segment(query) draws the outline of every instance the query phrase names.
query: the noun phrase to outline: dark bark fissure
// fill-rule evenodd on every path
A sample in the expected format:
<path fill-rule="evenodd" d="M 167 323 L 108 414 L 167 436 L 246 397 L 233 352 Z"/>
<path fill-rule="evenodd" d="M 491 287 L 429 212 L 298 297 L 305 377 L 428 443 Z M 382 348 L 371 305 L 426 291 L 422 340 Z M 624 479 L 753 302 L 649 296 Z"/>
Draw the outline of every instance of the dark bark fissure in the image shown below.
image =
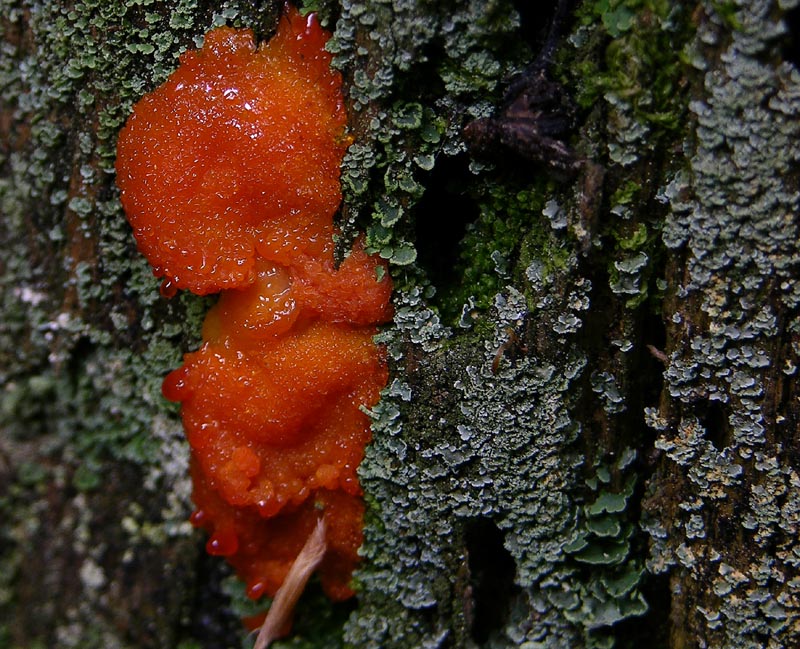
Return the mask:
<path fill-rule="evenodd" d="M 470 576 L 472 615 L 471 634 L 473 639 L 480 644 L 485 643 L 493 633 L 501 631 L 510 609 L 511 603 L 520 590 L 514 584 L 516 565 L 508 550 L 504 546 L 504 535 L 490 518 L 468 522 L 465 527 L 465 540 Z"/>
<path fill-rule="evenodd" d="M 443 300 L 460 283 L 460 277 L 458 272 L 460 245 L 468 225 L 478 217 L 477 207 L 469 192 L 471 175 L 467 167 L 468 160 L 463 156 L 439 160 L 427 179 L 425 192 L 415 207 L 415 239 L 419 263 Z"/>
<path fill-rule="evenodd" d="M 784 60 L 791 62 L 796 68 L 800 68 L 800 5 L 787 12 L 783 17 L 788 29 L 783 42 L 782 53 Z"/>

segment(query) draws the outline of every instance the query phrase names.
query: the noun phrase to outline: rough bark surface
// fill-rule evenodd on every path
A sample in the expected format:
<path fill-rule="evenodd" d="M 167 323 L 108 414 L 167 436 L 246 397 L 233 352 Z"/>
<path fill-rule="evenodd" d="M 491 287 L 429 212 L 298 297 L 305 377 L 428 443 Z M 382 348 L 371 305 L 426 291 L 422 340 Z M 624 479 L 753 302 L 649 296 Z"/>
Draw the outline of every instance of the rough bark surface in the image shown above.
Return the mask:
<path fill-rule="evenodd" d="M 307 1 L 335 32 L 329 46 L 345 76 L 353 142 L 343 167 L 345 235 L 365 230 L 369 247 L 388 260 L 397 288 L 395 322 L 380 335 L 392 362 L 392 380 L 374 414 L 374 439 L 360 471 L 369 507 L 357 601 L 332 607 L 313 584 L 301 601 L 288 647 L 635 647 L 794 647 L 800 645 L 800 283 L 798 164 L 800 157 L 800 20 L 795 0 L 575 0 L 556 35 L 554 56 L 526 69 L 548 41 L 556 4 L 485 0 Z M 241 587 L 186 523 L 191 508 L 186 449 L 177 412 L 160 395 L 160 380 L 194 344 L 209 300 L 188 295 L 163 300 L 120 210 L 113 175 L 115 137 L 133 103 L 173 70 L 177 56 L 216 24 L 248 25 L 267 38 L 279 12 L 278 2 L 0 0 L 0 279 L 3 314 L 0 323 L 0 647 L 236 647 L 246 642 L 237 617 L 250 612 Z"/>

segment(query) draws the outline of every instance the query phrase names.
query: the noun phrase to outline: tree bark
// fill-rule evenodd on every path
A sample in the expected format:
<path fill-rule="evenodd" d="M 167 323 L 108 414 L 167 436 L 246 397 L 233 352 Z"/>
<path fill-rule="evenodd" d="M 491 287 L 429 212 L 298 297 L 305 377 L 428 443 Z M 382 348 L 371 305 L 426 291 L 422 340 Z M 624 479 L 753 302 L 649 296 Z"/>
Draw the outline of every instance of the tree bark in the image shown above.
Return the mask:
<path fill-rule="evenodd" d="M 796 380 L 800 343 L 798 221 L 800 63 L 796 1 L 591 0 L 537 5 L 507 0 L 307 1 L 335 33 L 329 45 L 344 76 L 353 142 L 343 163 L 343 241 L 364 230 L 368 247 L 388 260 L 396 288 L 394 321 L 382 334 L 393 376 L 374 413 L 374 438 L 360 471 L 368 509 L 356 600 L 332 606 L 313 583 L 302 599 L 287 647 L 631 647 L 794 647 L 800 644 L 800 395 Z M 0 272 L 3 306 L 0 333 L 0 647 L 234 647 L 244 642 L 239 617 L 253 611 L 225 564 L 203 553 L 204 538 L 192 531 L 188 453 L 177 412 L 160 394 L 161 379 L 199 340 L 200 324 L 211 300 L 186 294 L 164 300 L 120 210 L 113 174 L 115 138 L 134 102 L 174 70 L 177 56 L 217 23 L 249 27 L 267 39 L 279 13 L 278 2 L 0 1 L 0 133 Z"/>

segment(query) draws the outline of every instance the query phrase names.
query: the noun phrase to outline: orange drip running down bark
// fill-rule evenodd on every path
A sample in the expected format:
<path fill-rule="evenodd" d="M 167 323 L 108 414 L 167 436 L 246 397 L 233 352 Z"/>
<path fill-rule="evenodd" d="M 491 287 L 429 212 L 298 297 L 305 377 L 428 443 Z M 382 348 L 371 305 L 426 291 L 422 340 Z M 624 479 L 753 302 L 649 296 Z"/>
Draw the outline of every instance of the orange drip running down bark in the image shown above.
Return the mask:
<path fill-rule="evenodd" d="M 121 199 L 139 248 L 164 282 L 165 294 L 184 288 L 199 294 L 221 293 L 203 325 L 203 345 L 164 379 L 163 395 L 179 404 L 190 447 L 195 506 L 192 523 L 208 532 L 207 552 L 225 557 L 246 583 L 249 597 L 276 596 L 297 558 L 320 525 L 324 528 L 325 551 L 316 563 L 324 591 L 335 601 L 352 596 L 350 581 L 362 537 L 363 501 L 356 471 L 371 433 L 365 409 L 374 406 L 388 377 L 384 355 L 372 340 L 378 325 L 391 319 L 391 284 L 382 261 L 365 253 L 360 241 L 340 265 L 334 263 L 334 217 L 340 202 L 339 168 L 348 143 L 339 72 L 330 69 L 330 55 L 323 49 L 328 35 L 311 15 L 304 17 L 288 6 L 271 41 L 256 48 L 251 31 L 220 28 L 207 33 L 203 48 L 182 54 L 179 67 L 164 84 L 138 102 L 119 138 L 116 170 Z"/>

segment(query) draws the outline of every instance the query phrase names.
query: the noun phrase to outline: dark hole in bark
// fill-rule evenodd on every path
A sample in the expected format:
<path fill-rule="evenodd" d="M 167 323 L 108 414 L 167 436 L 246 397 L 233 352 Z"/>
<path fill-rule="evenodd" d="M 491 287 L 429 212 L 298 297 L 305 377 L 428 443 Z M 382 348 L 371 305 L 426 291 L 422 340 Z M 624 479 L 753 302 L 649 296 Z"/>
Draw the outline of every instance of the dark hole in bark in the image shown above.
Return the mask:
<path fill-rule="evenodd" d="M 669 579 L 668 575 L 647 575 L 642 582 L 640 591 L 648 605 L 648 610 L 644 615 L 625 619 L 614 626 L 614 636 L 617 641 L 615 645 L 622 648 L 645 647 L 669 647 L 671 600 L 671 595 Z"/>
<path fill-rule="evenodd" d="M 473 599 L 473 622 L 471 632 L 473 639 L 478 643 L 486 643 L 493 631 L 501 629 L 507 619 L 513 599 L 519 590 L 514 584 L 516 565 L 508 550 L 504 546 L 504 535 L 492 520 L 480 519 L 471 523 L 466 530 L 466 540 Z"/>
<path fill-rule="evenodd" d="M 699 418 L 701 424 L 705 430 L 705 436 L 717 450 L 722 450 L 729 445 L 729 425 L 728 416 L 724 404 L 718 401 L 709 400 L 700 414 Z"/>
<path fill-rule="evenodd" d="M 551 0 L 547 2 L 530 2 L 530 0 L 514 0 L 513 4 L 520 17 L 520 31 L 527 42 L 536 52 L 540 49 L 547 37 L 556 8 L 559 0 Z"/>
<path fill-rule="evenodd" d="M 87 336 L 82 336 L 77 339 L 70 351 L 66 366 L 66 370 L 69 377 L 76 383 L 85 372 L 85 365 L 95 350 L 95 345 Z"/>
<path fill-rule="evenodd" d="M 642 355 L 639 372 L 641 379 L 641 398 L 642 406 L 658 406 L 663 384 L 663 375 L 666 367 L 663 361 L 656 355 L 663 353 L 666 343 L 666 329 L 661 312 L 646 310 L 641 321 L 642 338 L 647 346 L 641 351 Z"/>
<path fill-rule="evenodd" d="M 787 33 L 784 37 L 784 44 L 782 50 L 784 60 L 791 62 L 795 67 L 800 68 L 800 5 L 786 13 L 784 18 L 787 28 Z"/>
<path fill-rule="evenodd" d="M 467 225 L 478 217 L 477 205 L 468 194 L 467 189 L 472 181 L 465 155 L 453 158 L 443 157 L 438 160 L 426 184 L 426 189 L 417 206 L 416 233 L 417 262 L 426 270 L 428 277 L 440 292 L 444 292 L 457 281 L 458 247 L 465 233 Z"/>

